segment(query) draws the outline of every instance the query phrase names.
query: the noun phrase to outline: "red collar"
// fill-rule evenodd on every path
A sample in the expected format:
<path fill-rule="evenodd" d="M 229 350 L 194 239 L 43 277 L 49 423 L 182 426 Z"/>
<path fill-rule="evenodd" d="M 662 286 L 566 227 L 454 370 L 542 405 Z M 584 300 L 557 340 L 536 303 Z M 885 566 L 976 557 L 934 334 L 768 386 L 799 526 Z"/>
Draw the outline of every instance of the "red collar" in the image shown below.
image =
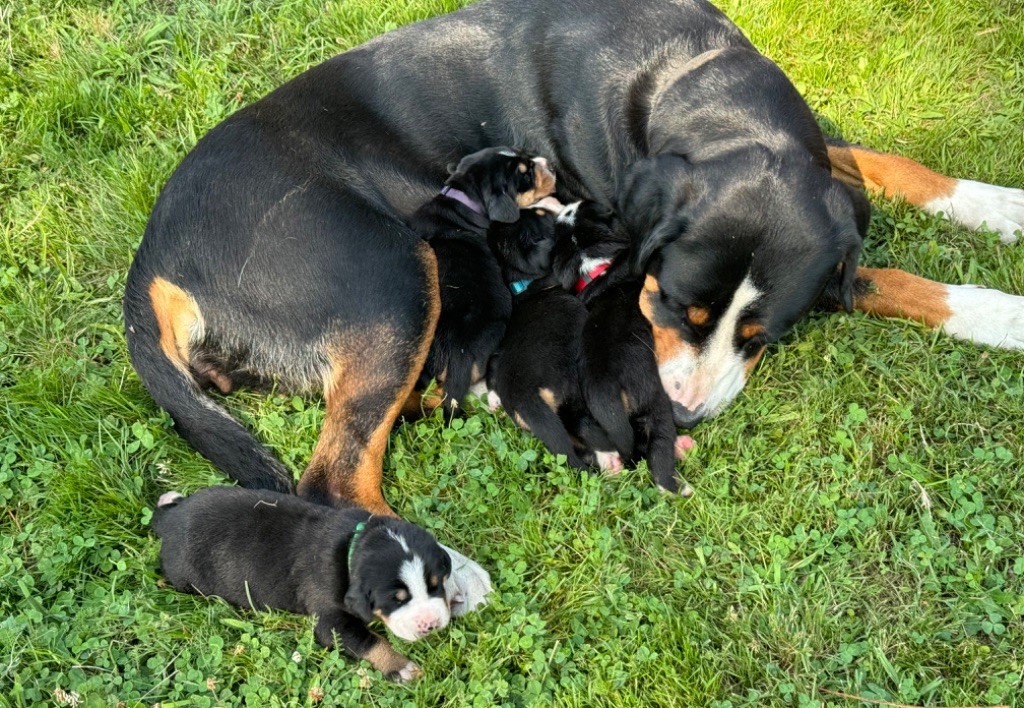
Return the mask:
<path fill-rule="evenodd" d="M 575 285 L 575 293 L 579 294 L 592 282 L 606 272 L 610 267 L 612 259 L 605 259 L 586 273 L 580 276 Z"/>

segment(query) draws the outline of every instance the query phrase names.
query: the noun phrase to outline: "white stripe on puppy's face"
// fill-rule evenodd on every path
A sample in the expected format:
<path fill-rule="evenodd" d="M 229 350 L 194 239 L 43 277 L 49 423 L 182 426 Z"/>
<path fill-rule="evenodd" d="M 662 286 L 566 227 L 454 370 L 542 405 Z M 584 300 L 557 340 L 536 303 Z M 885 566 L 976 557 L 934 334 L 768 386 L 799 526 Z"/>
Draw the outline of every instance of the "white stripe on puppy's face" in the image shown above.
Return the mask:
<path fill-rule="evenodd" d="M 443 596 L 431 596 L 424 562 L 422 558 L 413 553 L 410 558 L 403 560 L 398 570 L 398 580 L 405 588 L 408 593 L 408 599 L 404 604 L 381 619 L 390 631 L 398 637 L 407 641 L 416 641 L 432 631 L 446 627 L 450 620 L 450 609 Z M 408 554 L 409 546 L 403 537 L 389 529 L 388 533 Z M 437 578 L 438 588 L 444 579 Z"/>

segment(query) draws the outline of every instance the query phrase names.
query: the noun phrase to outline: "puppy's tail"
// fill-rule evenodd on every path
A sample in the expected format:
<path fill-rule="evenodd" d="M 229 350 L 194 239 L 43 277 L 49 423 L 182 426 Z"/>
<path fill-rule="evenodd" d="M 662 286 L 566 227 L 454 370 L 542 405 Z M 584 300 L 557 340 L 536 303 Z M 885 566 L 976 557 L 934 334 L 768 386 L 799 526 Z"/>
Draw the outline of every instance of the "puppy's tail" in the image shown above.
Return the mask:
<path fill-rule="evenodd" d="M 636 445 L 635 435 L 630 416 L 625 407 L 622 389 L 617 381 L 592 382 L 585 387 L 585 399 L 592 416 L 596 419 L 607 435 L 608 439 L 625 461 L 633 458 Z"/>
<path fill-rule="evenodd" d="M 157 535 L 161 537 L 164 535 L 162 529 L 165 518 L 168 511 L 186 498 L 176 491 L 170 491 L 161 495 L 158 500 L 152 516 L 151 525 Z"/>
<path fill-rule="evenodd" d="M 130 272 L 123 304 L 128 348 L 133 366 L 156 403 L 169 412 L 180 434 L 203 455 L 244 487 L 290 493 L 292 486 L 292 474 L 237 421 L 227 412 L 201 391 L 186 362 L 177 353 L 187 350 L 188 342 L 176 342 L 174 330 L 188 329 L 165 322 L 163 332 L 156 316 L 157 302 L 166 309 L 165 320 L 180 315 L 183 309 L 177 301 L 167 297 L 160 298 L 155 278 L 147 278 L 133 268 Z M 145 286 L 137 282 L 145 279 Z"/>
<path fill-rule="evenodd" d="M 510 414 L 521 419 L 531 433 L 541 440 L 552 453 L 565 455 L 570 466 L 579 469 L 584 469 L 588 466 L 575 450 L 572 440 L 560 416 L 554 411 L 538 396 L 530 396 L 513 407 L 508 405 L 508 401 L 503 401 Z"/>

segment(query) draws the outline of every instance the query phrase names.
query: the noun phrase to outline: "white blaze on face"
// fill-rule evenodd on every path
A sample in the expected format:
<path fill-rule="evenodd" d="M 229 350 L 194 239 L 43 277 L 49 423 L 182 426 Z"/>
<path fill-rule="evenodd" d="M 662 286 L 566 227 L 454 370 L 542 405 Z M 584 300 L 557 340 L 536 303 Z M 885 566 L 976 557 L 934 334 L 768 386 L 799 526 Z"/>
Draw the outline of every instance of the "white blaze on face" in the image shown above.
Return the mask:
<path fill-rule="evenodd" d="M 699 351 L 689 348 L 683 349 L 678 356 L 662 364 L 659 369 L 662 382 L 671 399 L 704 418 L 714 416 L 727 406 L 743 388 L 746 378 L 746 360 L 735 344 L 736 334 L 740 319 L 746 309 L 763 295 L 753 284 L 748 274 L 737 288 L 728 307 Z"/>
<path fill-rule="evenodd" d="M 450 611 L 447 603 L 443 597 L 431 597 L 428 590 L 423 559 L 415 555 L 411 559 L 403 560 L 398 576 L 409 592 L 409 600 L 382 620 L 393 634 L 406 641 L 416 641 L 432 631 L 444 628 L 450 622 Z M 402 537 L 392 534 L 406 549 L 407 545 Z"/>

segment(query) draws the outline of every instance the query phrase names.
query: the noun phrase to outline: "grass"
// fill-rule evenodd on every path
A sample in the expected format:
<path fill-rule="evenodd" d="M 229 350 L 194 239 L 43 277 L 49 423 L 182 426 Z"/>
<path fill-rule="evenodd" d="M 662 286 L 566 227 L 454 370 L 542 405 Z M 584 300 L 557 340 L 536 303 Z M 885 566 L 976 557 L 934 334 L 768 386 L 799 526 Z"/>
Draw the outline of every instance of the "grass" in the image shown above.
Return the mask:
<path fill-rule="evenodd" d="M 310 620 L 281 613 L 251 613 L 161 588 L 148 509 L 165 489 L 191 491 L 224 479 L 178 437 L 136 379 L 125 353 L 119 302 L 129 262 L 159 188 L 195 140 L 224 117 L 308 66 L 392 27 L 453 8 L 447 0 L 337 0 L 23 1 L 0 3 L 0 521 L 0 704 L 68 703 L 72 691 L 87 705 L 314 704 L 427 705 L 790 706 L 857 705 L 821 690 L 929 706 L 1018 704 L 1024 670 L 1024 495 L 1021 490 L 1024 371 L 1021 354 L 965 346 L 918 326 L 850 316 L 815 317 L 773 350 L 735 406 L 694 433 L 699 445 L 684 466 L 698 493 L 688 502 L 656 495 L 641 470 L 610 480 L 574 475 L 506 420 L 481 412 L 446 429 L 437 418 L 405 426 L 392 437 L 386 465 L 386 495 L 401 511 L 488 566 L 499 591 L 492 605 L 409 649 L 429 678 L 411 687 L 392 686 L 367 667 L 314 647 Z M 1017 0 L 725 0 L 722 7 L 787 71 L 825 121 L 850 139 L 905 154 L 957 175 L 1020 186 L 1024 181 L 1024 13 Z M 864 261 L 891 264 L 948 282 L 976 282 L 1024 293 L 1024 252 L 892 203 L 879 203 Z M 323 412 L 318 401 L 243 393 L 227 401 L 296 470 L 309 458 Z"/>

